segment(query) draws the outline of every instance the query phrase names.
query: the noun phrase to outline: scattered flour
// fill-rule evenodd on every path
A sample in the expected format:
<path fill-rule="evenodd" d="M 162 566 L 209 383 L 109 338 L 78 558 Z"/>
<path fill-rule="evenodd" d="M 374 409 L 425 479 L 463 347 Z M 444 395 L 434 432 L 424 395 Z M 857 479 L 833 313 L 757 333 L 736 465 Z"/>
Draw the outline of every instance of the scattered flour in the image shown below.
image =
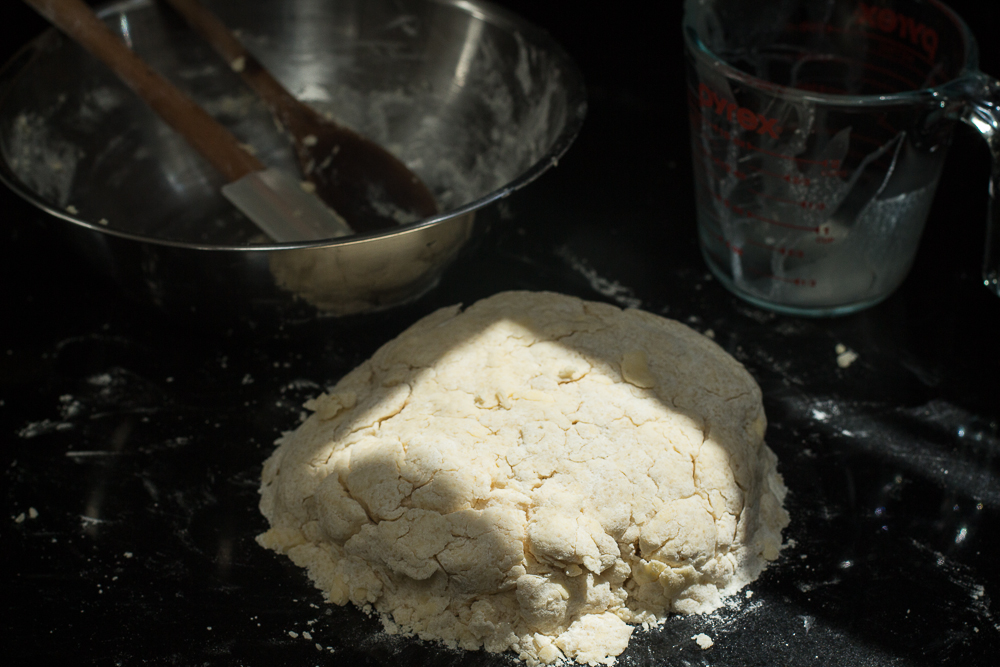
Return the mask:
<path fill-rule="evenodd" d="M 313 413 L 298 429 L 284 436 L 263 469 L 261 509 L 272 527 L 257 540 L 303 566 L 330 602 L 376 610 L 389 634 L 414 635 L 458 648 L 514 652 L 529 663 L 611 664 L 626 647 L 636 624 L 651 628 L 673 613 L 707 613 L 720 608 L 778 555 L 788 515 L 780 506 L 785 493 L 772 451 L 763 442 L 765 423 L 759 388 L 744 368 L 712 341 L 680 323 L 648 313 L 546 293 L 513 292 L 496 295 L 465 310 L 447 307 L 421 320 L 305 407 Z"/>
<path fill-rule="evenodd" d="M 71 430 L 75 427 L 71 422 L 56 421 L 45 419 L 37 422 L 29 423 L 17 432 L 20 438 L 28 439 L 59 431 Z"/>
<path fill-rule="evenodd" d="M 564 245 L 556 250 L 556 254 L 569 264 L 570 268 L 584 276 L 588 281 L 592 289 L 604 296 L 611 298 L 622 307 L 631 308 L 642 308 L 642 302 L 631 289 L 615 281 L 602 277 L 591 267 L 587 261 L 577 256 Z"/>

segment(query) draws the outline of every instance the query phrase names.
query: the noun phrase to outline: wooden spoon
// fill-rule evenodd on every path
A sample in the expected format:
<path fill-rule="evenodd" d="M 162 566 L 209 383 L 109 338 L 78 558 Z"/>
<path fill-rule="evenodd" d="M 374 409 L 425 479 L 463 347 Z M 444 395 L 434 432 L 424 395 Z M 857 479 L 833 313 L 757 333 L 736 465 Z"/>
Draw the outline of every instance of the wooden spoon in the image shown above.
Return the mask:
<path fill-rule="evenodd" d="M 222 187 L 222 194 L 275 241 L 282 242 L 312 241 L 348 235 L 353 231 L 314 195 L 304 192 L 301 183 L 277 170 L 268 168 L 242 148 L 235 137 L 200 107 L 142 60 L 81 0 L 24 0 L 50 22 L 105 64 L 171 127 L 226 177 L 228 184 Z"/>
<path fill-rule="evenodd" d="M 328 119 L 293 96 L 243 46 L 222 21 L 197 0 L 166 0 L 231 66 L 270 108 L 282 127 L 291 135 L 304 178 L 315 186 L 317 195 L 342 216 L 356 232 L 365 232 L 388 228 L 434 215 L 438 212 L 434 197 L 424 183 L 399 160 L 379 145 Z"/>

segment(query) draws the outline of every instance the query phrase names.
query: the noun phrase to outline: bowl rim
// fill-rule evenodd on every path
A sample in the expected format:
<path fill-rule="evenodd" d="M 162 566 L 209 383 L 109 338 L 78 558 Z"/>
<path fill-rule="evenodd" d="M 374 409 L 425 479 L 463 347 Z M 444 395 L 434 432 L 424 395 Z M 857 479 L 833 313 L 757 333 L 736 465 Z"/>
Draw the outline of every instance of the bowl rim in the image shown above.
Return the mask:
<path fill-rule="evenodd" d="M 161 239 L 117 230 L 86 221 L 47 202 L 26 186 L 12 171 L 7 160 L 0 157 L 0 182 L 29 203 L 51 216 L 88 230 L 137 242 L 192 250 L 254 252 L 282 250 L 344 247 L 374 242 L 384 238 L 406 236 L 465 216 L 506 197 L 534 181 L 550 168 L 555 166 L 577 138 L 587 112 L 587 93 L 582 74 L 575 62 L 564 49 L 547 31 L 516 14 L 487 0 L 422 0 L 426 2 L 454 7 L 482 21 L 510 30 L 517 30 L 552 55 L 567 92 L 567 121 L 550 148 L 537 160 L 509 183 L 457 208 L 395 228 L 337 238 L 314 241 L 244 245 L 212 244 Z M 0 68 L 0 109 L 2 109 L 10 90 L 46 40 L 54 40 L 60 31 L 51 26 L 18 49 Z M 95 12 L 101 19 L 112 13 L 153 5 L 155 0 L 117 0 L 94 7 Z"/>

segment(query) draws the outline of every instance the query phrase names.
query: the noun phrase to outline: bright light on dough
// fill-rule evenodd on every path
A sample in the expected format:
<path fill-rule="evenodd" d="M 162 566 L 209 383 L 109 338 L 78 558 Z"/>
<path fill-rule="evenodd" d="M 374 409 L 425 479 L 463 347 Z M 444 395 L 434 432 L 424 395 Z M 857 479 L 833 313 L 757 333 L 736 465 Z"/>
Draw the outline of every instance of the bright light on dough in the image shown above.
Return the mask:
<path fill-rule="evenodd" d="M 710 339 L 677 322 L 647 313 L 550 293 L 508 292 L 480 301 L 463 312 L 459 306 L 442 309 L 417 322 L 322 395 L 305 404 L 314 413 L 296 430 L 284 435 L 263 469 L 261 510 L 272 526 L 257 541 L 300 564 L 332 603 L 374 607 L 387 629 L 468 649 L 512 650 L 531 665 L 571 660 L 586 664 L 610 664 L 626 648 L 635 623 L 659 623 L 669 612 L 706 613 L 756 577 L 778 554 L 788 517 L 781 505 L 786 491 L 776 470 L 776 457 L 764 443 L 765 420 L 759 388 L 747 371 Z"/>

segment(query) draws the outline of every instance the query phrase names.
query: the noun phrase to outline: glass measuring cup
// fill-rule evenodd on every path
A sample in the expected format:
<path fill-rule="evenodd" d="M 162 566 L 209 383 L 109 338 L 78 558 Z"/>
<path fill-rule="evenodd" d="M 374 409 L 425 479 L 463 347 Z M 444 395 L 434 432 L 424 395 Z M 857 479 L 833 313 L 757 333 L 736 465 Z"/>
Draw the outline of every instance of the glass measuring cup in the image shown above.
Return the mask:
<path fill-rule="evenodd" d="M 768 0 L 686 0 L 684 29 L 699 237 L 702 252 L 713 273 L 734 293 L 762 307 L 792 314 L 822 316 L 853 312 L 880 302 L 900 285 L 912 264 L 957 120 L 974 126 L 988 140 L 994 159 L 983 275 L 985 284 L 1000 296 L 1000 249 L 995 198 L 1000 190 L 1000 83 L 977 70 L 977 48 L 970 30 L 952 10 L 936 0 Z"/>

